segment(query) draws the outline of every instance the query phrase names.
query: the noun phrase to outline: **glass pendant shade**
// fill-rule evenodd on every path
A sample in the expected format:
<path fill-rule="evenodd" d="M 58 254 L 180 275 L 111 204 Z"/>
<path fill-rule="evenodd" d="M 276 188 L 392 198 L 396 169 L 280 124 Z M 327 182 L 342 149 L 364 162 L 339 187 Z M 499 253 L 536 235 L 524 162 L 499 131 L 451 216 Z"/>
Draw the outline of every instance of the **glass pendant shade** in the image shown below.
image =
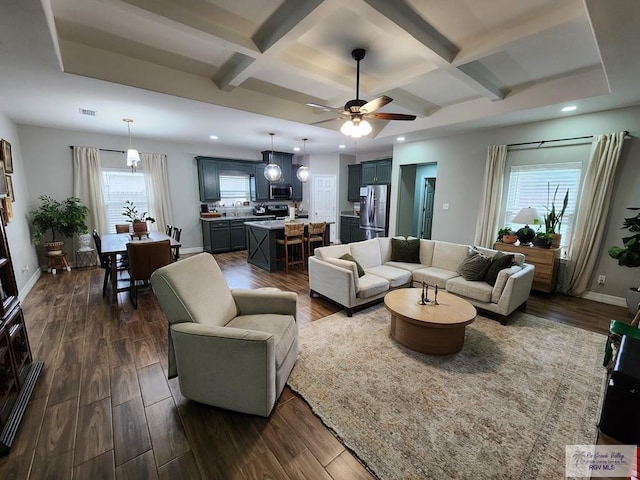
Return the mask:
<path fill-rule="evenodd" d="M 310 175 L 309 168 L 305 166 L 300 166 L 302 167 L 299 167 L 296 173 L 296 178 L 303 183 L 307 183 L 309 179 Z"/>
<path fill-rule="evenodd" d="M 282 173 L 281 168 L 276 164 L 270 163 L 265 166 L 264 175 L 267 180 L 271 182 L 275 182 L 281 179 Z"/>

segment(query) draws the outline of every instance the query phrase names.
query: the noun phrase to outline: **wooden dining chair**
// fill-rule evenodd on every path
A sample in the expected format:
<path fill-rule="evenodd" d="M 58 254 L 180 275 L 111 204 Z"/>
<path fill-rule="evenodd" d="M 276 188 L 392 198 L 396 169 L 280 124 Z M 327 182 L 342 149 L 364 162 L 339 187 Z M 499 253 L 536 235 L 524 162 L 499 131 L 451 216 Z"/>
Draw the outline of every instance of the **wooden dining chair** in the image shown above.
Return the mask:
<path fill-rule="evenodd" d="M 128 264 L 128 268 L 130 279 L 130 297 L 132 305 L 137 309 L 138 288 L 141 284 L 148 285 L 151 275 L 155 270 L 172 262 L 172 257 L 170 243 L 170 239 L 158 241 L 136 241 L 127 243 Z"/>
<path fill-rule="evenodd" d="M 94 229 L 92 234 L 99 259 L 100 263 L 100 267 L 105 270 L 104 278 L 103 283 L 103 297 L 106 293 L 106 289 L 111 272 L 111 261 L 110 257 L 102 253 L 101 244 L 101 238 L 96 229 Z M 125 264 L 121 261 L 117 259 L 116 270 L 120 272 L 126 270 Z"/>
<path fill-rule="evenodd" d="M 128 224 L 117 224 L 115 225 L 116 233 L 120 234 L 121 233 L 129 233 L 130 231 L 130 224 L 126 223 Z"/>
<path fill-rule="evenodd" d="M 325 241 L 326 222 L 310 222 L 307 229 L 307 233 L 304 237 L 304 240 L 306 248 L 306 256 L 313 256 L 313 250 L 315 244 L 320 244 L 317 246 L 323 246 Z"/>
<path fill-rule="evenodd" d="M 304 223 L 285 223 L 284 228 L 284 239 L 276 239 L 276 243 L 283 246 L 283 256 L 279 259 L 284 261 L 286 274 L 288 273 L 290 264 L 291 265 L 301 264 L 305 270 L 304 241 Z"/>
<path fill-rule="evenodd" d="M 166 224 L 166 227 L 165 232 L 167 236 L 172 236 L 173 226 L 169 224 Z"/>
<path fill-rule="evenodd" d="M 179 242 L 181 238 L 182 228 L 180 228 L 173 226 L 172 228 L 172 232 L 171 234 L 172 238 Z M 174 262 L 179 260 L 180 256 L 179 255 L 179 249 L 180 248 L 177 247 L 173 248 L 173 260 Z"/>

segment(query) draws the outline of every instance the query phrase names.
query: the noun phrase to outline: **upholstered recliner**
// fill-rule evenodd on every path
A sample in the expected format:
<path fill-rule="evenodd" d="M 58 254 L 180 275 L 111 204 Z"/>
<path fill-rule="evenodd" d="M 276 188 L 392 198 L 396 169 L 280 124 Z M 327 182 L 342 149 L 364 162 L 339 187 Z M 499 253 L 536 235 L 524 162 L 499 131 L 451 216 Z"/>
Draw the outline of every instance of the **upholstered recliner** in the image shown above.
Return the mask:
<path fill-rule="evenodd" d="M 297 310 L 297 294 L 273 289 L 229 289 L 219 267 L 211 255 L 203 253 L 160 268 L 151 275 L 152 287 L 169 322 L 169 377 L 178 376 L 182 395 L 192 400 L 215 406 L 245 413 L 268 416 L 282 391 L 297 358 L 298 346 L 298 333 L 295 319 Z"/>

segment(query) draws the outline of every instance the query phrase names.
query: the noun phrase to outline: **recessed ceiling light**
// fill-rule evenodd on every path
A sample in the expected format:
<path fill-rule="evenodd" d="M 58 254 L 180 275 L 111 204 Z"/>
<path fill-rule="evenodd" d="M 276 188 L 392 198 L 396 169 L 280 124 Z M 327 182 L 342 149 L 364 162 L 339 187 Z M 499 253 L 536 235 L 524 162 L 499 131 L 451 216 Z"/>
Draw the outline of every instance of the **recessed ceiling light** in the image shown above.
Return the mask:
<path fill-rule="evenodd" d="M 217 140 L 219 137 L 215 135 L 210 135 L 210 137 L 209 138 L 213 140 Z"/>
<path fill-rule="evenodd" d="M 293 150 L 297 152 L 301 150 L 300 149 L 299 147 L 294 147 Z"/>
<path fill-rule="evenodd" d="M 566 106 L 561 109 L 562 112 L 567 112 L 576 110 L 577 107 L 575 106 Z"/>
<path fill-rule="evenodd" d="M 347 147 L 343 144 L 340 144 L 338 148 L 343 149 Z"/>
<path fill-rule="evenodd" d="M 405 140 L 405 137 L 404 136 L 400 136 L 396 138 L 396 140 L 401 142 Z"/>

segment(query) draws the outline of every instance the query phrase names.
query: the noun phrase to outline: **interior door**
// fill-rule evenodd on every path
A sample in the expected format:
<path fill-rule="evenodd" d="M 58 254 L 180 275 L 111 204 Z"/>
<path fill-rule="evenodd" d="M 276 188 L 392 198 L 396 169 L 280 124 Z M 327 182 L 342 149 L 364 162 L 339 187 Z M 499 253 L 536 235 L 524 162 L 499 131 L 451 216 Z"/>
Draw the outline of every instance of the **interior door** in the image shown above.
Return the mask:
<path fill-rule="evenodd" d="M 335 223 L 337 220 L 337 210 L 336 175 L 315 175 L 313 178 L 313 191 L 311 196 L 312 206 L 312 221 L 317 222 L 334 222 L 330 227 L 330 242 L 333 243 L 336 239 L 336 232 Z"/>
<path fill-rule="evenodd" d="M 435 187 L 436 178 L 425 178 L 424 181 L 423 192 L 424 190 L 420 231 L 420 238 L 427 239 L 431 239 L 434 207 Z"/>

